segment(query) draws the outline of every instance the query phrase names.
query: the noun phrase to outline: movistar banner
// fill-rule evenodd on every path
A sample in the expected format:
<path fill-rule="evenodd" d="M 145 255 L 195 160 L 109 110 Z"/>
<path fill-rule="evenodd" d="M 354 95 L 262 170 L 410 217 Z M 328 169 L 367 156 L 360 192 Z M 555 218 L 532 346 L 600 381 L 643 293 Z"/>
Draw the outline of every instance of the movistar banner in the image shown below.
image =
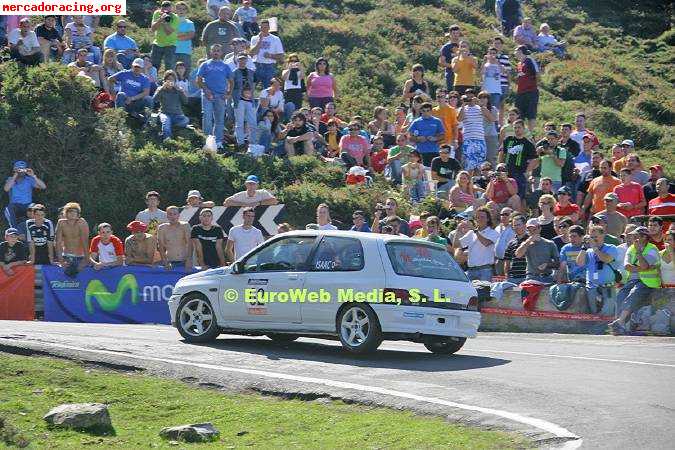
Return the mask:
<path fill-rule="evenodd" d="M 166 302 L 169 300 L 174 284 L 187 273 L 181 270 L 169 270 L 139 266 L 127 266 L 97 271 L 91 268 L 85 269 L 74 278 L 67 277 L 61 268 L 54 266 L 42 266 L 44 281 L 45 321 L 72 322 L 118 323 L 153 323 L 170 324 L 170 318 Z"/>

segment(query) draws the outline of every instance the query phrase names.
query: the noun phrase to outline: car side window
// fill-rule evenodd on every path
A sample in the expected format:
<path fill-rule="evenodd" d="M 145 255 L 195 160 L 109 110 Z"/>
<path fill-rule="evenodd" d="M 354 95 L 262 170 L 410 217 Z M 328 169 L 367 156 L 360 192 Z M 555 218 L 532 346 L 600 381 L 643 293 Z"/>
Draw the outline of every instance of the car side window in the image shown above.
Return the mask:
<path fill-rule="evenodd" d="M 358 271 L 364 268 L 364 260 L 363 249 L 361 243 L 358 239 L 341 237 L 325 236 L 319 244 L 310 266 L 310 271 L 327 271 L 331 272 L 338 271 Z"/>
<path fill-rule="evenodd" d="M 311 251 L 315 241 L 315 237 L 308 237 L 296 236 L 279 240 L 261 249 L 247 258 L 244 262 L 244 272 L 251 272 L 293 271 L 302 271 L 307 270 L 307 266 L 306 261 Z"/>

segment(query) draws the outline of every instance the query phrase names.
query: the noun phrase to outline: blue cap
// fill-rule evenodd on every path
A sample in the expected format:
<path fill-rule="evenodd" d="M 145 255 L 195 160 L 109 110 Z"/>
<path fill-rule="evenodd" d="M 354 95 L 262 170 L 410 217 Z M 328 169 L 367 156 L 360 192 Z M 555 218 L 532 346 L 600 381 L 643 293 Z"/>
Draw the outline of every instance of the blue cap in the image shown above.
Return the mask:
<path fill-rule="evenodd" d="M 250 175 L 246 178 L 245 183 L 251 182 L 255 182 L 253 183 L 259 184 L 259 180 L 257 176 L 255 175 Z"/>
<path fill-rule="evenodd" d="M 18 236 L 20 234 L 18 230 L 15 228 L 9 228 L 5 230 L 5 236 L 12 235 L 16 235 Z"/>
<path fill-rule="evenodd" d="M 28 166 L 27 162 L 26 162 L 22 160 L 17 160 L 19 161 L 15 161 L 14 164 L 13 168 L 16 169 L 26 169 Z"/>

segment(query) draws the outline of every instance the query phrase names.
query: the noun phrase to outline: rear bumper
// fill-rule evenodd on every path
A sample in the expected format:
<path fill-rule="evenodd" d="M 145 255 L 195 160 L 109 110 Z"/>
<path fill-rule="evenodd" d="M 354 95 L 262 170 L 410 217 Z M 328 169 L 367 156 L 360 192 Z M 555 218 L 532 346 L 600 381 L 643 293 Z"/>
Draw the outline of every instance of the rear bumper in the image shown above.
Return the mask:
<path fill-rule="evenodd" d="M 479 312 L 462 310 L 452 310 L 428 307 L 410 306 L 376 305 L 372 305 L 378 317 L 383 333 L 399 333 L 415 335 L 466 337 L 475 337 L 480 326 L 481 316 Z"/>

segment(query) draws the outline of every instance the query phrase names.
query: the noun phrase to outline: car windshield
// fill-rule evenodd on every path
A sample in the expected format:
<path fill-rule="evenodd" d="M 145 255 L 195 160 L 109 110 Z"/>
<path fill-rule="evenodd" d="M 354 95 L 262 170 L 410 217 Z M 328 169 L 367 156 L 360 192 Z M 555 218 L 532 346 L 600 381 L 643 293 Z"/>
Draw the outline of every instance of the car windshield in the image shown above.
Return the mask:
<path fill-rule="evenodd" d="M 424 244 L 416 242 L 390 242 L 385 245 L 387 250 L 388 255 L 395 273 L 399 275 L 457 281 L 468 281 L 467 277 L 455 260 L 450 256 L 445 248 L 439 245 L 429 244 Z"/>

